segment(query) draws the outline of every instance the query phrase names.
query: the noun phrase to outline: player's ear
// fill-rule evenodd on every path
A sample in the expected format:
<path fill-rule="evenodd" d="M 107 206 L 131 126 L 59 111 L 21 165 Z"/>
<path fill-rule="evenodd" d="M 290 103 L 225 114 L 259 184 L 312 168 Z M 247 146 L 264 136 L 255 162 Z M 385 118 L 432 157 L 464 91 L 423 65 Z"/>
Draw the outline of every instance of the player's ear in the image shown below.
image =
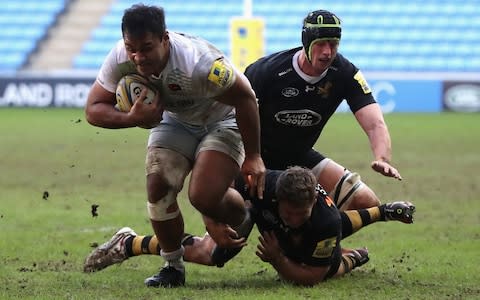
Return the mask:
<path fill-rule="evenodd" d="M 168 31 L 165 31 L 162 36 L 161 38 L 162 42 L 166 42 L 169 41 L 169 36 Z"/>

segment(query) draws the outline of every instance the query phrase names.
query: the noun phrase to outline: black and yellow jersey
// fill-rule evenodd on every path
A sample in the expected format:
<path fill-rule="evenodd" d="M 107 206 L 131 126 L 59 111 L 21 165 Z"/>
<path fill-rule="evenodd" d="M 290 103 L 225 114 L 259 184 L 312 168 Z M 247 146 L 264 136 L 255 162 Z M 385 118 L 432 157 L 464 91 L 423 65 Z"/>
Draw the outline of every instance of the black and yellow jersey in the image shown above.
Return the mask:
<path fill-rule="evenodd" d="M 317 77 L 311 77 L 302 72 L 298 65 L 298 58 L 301 48 L 295 48 L 261 58 L 246 68 L 245 74 L 251 83 L 258 100 L 261 125 L 262 158 L 264 159 L 267 168 L 274 169 L 269 163 L 272 157 L 279 161 L 288 162 L 298 156 L 302 156 L 314 146 L 324 127 L 344 99 L 354 113 L 361 108 L 375 102 L 367 82 L 359 69 L 346 58 L 338 53 L 332 64 L 325 73 Z M 287 166 L 299 163 L 286 163 Z"/>
<path fill-rule="evenodd" d="M 340 242 L 342 234 L 342 222 L 340 213 L 332 201 L 327 196 L 326 192 L 319 188 L 318 198 L 313 208 L 310 219 L 299 228 L 293 229 L 285 225 L 279 215 L 275 193 L 275 188 L 276 182 L 281 171 L 268 170 L 266 176 L 265 189 L 263 199 L 250 196 L 242 179 L 238 178 L 235 183 L 235 187 L 242 195 L 245 199 L 249 199 L 252 203 L 252 217 L 260 232 L 267 231 L 273 231 L 279 242 L 281 248 L 286 256 L 290 259 L 296 262 L 312 266 L 327 266 L 331 265 L 333 273 L 335 273 L 341 260 L 341 255 Z"/>

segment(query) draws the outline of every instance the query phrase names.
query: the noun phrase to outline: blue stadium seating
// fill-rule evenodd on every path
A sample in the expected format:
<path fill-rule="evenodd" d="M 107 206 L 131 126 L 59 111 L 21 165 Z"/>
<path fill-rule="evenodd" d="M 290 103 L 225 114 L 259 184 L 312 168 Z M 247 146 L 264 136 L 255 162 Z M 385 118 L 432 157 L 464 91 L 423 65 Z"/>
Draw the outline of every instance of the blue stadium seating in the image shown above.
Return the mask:
<path fill-rule="evenodd" d="M 64 8 L 65 0 L 45 0 L 41 1 L 33 0 L 2 0 L 0 11 L 0 72 L 11 71 L 15 71 L 21 68 L 26 61 L 28 57 L 35 49 L 38 43 L 46 34 L 48 29 L 55 21 L 56 17 Z"/>
<path fill-rule="evenodd" d="M 480 0 L 465 0 L 460 4 L 453 0 L 415 0 L 406 2 L 402 0 L 356 0 L 354 1 L 324 1 L 321 8 L 331 10 L 339 15 L 343 23 L 343 37 L 339 51 L 365 71 L 397 71 L 480 72 Z M 186 0 L 179 2 L 157 3 L 166 9 L 167 26 L 170 30 L 181 31 L 199 35 L 211 41 L 229 56 L 229 19 L 234 16 L 241 16 L 243 8 L 240 1 L 226 0 L 219 4 L 215 1 Z M 300 30 L 302 21 L 307 12 L 313 9 L 312 2 L 307 0 L 297 0 L 293 3 L 289 0 L 253 0 L 253 15 L 265 19 L 265 54 L 271 53 L 300 45 L 301 35 Z M 137 2 L 132 0 L 119 0 L 113 6 L 109 14 L 104 17 L 99 28 L 93 32 L 91 39 L 84 47 L 82 53 L 76 58 L 75 68 L 98 68 L 102 60 L 94 57 L 106 55 L 113 44 L 120 36 L 120 22 L 124 9 Z"/>
<path fill-rule="evenodd" d="M 377 0 L 327 1 L 320 2 L 321 7 L 313 7 L 311 0 L 253 0 L 253 15 L 264 19 L 266 25 L 265 32 L 265 54 L 299 46 L 301 37 L 300 30 L 303 18 L 308 11 L 317 8 L 328 9 L 338 14 L 343 22 L 343 36 L 339 51 L 349 58 L 364 71 L 397 71 L 480 72 L 480 0 L 462 0 L 460 4 L 457 0 L 392 0 L 388 1 Z M 0 11 L 0 56 L 0 70 L 18 70 L 25 62 L 28 56 L 35 48 L 64 6 L 66 0 L 2 0 Z M 230 55 L 229 25 L 231 17 L 243 15 L 243 7 L 241 1 L 233 0 L 214 1 L 210 0 L 156 1 L 151 0 L 143 3 L 162 5 L 165 9 L 168 30 L 185 32 L 203 37 L 209 40 L 228 55 Z M 79 55 L 75 58 L 73 68 L 93 70 L 99 68 L 105 56 L 117 40 L 121 38 L 120 24 L 123 11 L 140 0 L 116 0 L 110 10 L 102 19 L 98 28 L 92 31 L 90 38 L 83 46 Z"/>
<path fill-rule="evenodd" d="M 229 38 L 228 34 L 230 17 L 235 16 L 240 16 L 242 13 L 242 6 L 240 2 L 236 0 L 225 0 L 220 4 L 214 1 L 207 1 L 185 0 L 176 2 L 170 1 L 163 3 L 156 3 L 165 7 L 167 27 L 173 31 L 178 31 L 200 36 L 210 41 L 227 54 L 229 54 Z M 110 12 L 103 17 L 98 28 L 92 32 L 91 39 L 84 46 L 81 52 L 74 60 L 74 67 L 81 69 L 99 69 L 102 60 L 118 39 L 121 38 L 121 32 L 120 25 L 122 16 L 125 9 L 138 2 L 133 0 L 120 0 L 115 2 L 111 8 Z M 95 57 L 101 57 L 100 61 Z"/>

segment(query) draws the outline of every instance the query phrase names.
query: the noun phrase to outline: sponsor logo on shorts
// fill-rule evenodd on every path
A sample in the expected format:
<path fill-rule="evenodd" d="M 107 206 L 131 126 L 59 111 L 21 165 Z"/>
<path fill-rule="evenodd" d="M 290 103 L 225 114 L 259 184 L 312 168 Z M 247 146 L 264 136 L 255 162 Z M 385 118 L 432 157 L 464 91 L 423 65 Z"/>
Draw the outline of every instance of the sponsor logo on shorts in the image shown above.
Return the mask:
<path fill-rule="evenodd" d="M 313 111 L 309 110 L 284 110 L 286 111 L 281 111 L 275 114 L 275 118 L 278 123 L 285 125 L 301 127 L 308 127 L 313 126 L 319 124 L 322 118 L 319 114 Z"/>

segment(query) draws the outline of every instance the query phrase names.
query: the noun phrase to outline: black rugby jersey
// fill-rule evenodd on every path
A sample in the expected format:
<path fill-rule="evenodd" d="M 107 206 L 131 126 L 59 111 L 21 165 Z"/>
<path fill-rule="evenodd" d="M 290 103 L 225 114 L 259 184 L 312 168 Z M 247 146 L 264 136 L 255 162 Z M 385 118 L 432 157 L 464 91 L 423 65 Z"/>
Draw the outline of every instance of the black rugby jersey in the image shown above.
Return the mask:
<path fill-rule="evenodd" d="M 299 47 L 270 55 L 262 58 L 247 67 L 245 74 L 251 83 L 258 99 L 261 124 L 261 138 L 262 156 L 268 160 L 269 155 L 284 157 L 288 160 L 289 155 L 303 154 L 314 146 L 326 123 L 345 98 L 352 112 L 354 112 L 367 105 L 375 102 L 367 83 L 358 68 L 340 54 L 336 56 L 325 77 L 315 84 L 308 83 L 295 71 L 292 63 L 293 55 L 302 48 Z"/>
<path fill-rule="evenodd" d="M 284 224 L 279 216 L 275 194 L 275 185 L 281 171 L 267 170 L 264 195 L 263 199 L 252 198 L 246 189 L 243 179 L 238 178 L 235 183 L 236 190 L 240 192 L 245 199 L 250 199 L 253 205 L 252 212 L 252 217 L 260 232 L 267 231 L 274 231 L 284 255 L 297 263 L 301 263 L 312 266 L 325 266 L 332 265 L 328 275 L 334 274 L 337 270 L 341 260 L 341 252 L 340 243 L 342 232 L 342 223 L 340 213 L 332 201 L 326 197 L 326 191 L 320 190 L 317 201 L 312 210 L 312 214 L 309 220 L 299 228 L 295 229 L 290 228 Z"/>

